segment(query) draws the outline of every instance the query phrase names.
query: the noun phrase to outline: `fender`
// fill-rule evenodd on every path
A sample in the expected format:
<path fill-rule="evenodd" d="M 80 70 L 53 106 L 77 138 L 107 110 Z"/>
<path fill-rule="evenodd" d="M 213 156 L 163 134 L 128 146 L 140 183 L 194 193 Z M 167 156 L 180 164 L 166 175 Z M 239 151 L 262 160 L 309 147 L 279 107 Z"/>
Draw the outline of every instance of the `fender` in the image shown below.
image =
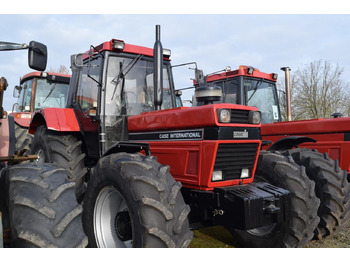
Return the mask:
<path fill-rule="evenodd" d="M 302 143 L 310 142 L 314 143 L 317 142 L 316 140 L 308 137 L 302 136 L 289 136 L 280 139 L 271 145 L 268 149 L 268 151 L 282 151 L 290 149 L 297 146 Z"/>
<path fill-rule="evenodd" d="M 15 123 L 23 128 L 29 128 L 29 127 L 33 114 L 32 112 L 13 112 L 8 115 L 10 115 L 14 117 Z"/>
<path fill-rule="evenodd" d="M 118 142 L 113 145 L 104 153 L 102 157 L 116 153 L 122 152 L 131 153 L 137 153 L 143 151 L 144 151 L 146 156 L 151 156 L 151 153 L 149 144 L 145 143 L 138 143 L 122 142 Z"/>
<path fill-rule="evenodd" d="M 67 132 L 79 132 L 80 128 L 79 123 L 75 114 L 74 109 L 68 108 L 45 108 L 35 113 L 29 127 L 28 133 L 34 134 L 37 128 L 42 125 L 46 124 L 47 129 L 56 131 Z"/>

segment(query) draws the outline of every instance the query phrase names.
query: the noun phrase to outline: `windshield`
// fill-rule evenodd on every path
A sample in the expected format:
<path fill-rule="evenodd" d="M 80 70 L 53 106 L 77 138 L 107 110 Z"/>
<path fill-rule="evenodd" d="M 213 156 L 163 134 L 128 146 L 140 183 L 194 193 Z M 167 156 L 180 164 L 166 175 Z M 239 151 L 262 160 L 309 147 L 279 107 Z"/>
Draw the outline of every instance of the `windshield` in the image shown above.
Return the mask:
<path fill-rule="evenodd" d="M 60 83 L 56 82 L 49 82 L 45 79 L 37 79 L 37 83 L 35 97 L 35 104 L 34 106 L 35 110 L 52 107 L 58 108 L 62 108 L 65 107 L 69 85 L 69 84 Z"/>
<path fill-rule="evenodd" d="M 125 115 L 138 115 L 143 112 L 154 111 L 153 70 L 153 61 L 147 61 L 137 57 L 133 59 L 127 58 L 110 56 L 109 59 L 107 72 L 106 93 L 105 104 L 106 116 Z M 163 73 L 163 98 L 162 109 L 172 108 L 172 103 L 169 79 L 167 68 L 168 67 L 164 66 Z"/>
<path fill-rule="evenodd" d="M 219 101 L 215 101 L 212 103 L 216 104 L 227 103 L 237 104 L 238 102 L 237 98 L 238 98 L 237 94 L 238 86 L 238 82 L 237 78 L 231 78 L 233 79 L 228 79 L 210 82 L 209 85 L 212 86 L 217 86 L 221 88 L 222 92 L 222 96 L 220 100 Z M 204 105 L 204 102 L 197 102 L 195 98 L 194 97 L 192 102 L 193 106 L 197 106 Z"/>
<path fill-rule="evenodd" d="M 249 106 L 253 106 L 258 108 L 262 114 L 262 123 L 272 123 L 280 120 L 278 106 L 278 101 L 275 86 L 275 84 L 271 82 L 267 82 L 262 80 L 248 79 L 244 78 L 244 88 L 245 104 Z"/>
<path fill-rule="evenodd" d="M 152 61 L 140 56 L 132 58 L 110 56 L 108 62 L 106 85 L 104 125 L 105 125 L 106 143 L 106 148 L 110 147 L 115 143 L 123 139 L 123 117 L 126 115 L 138 115 L 144 112 L 154 111 L 153 65 Z M 163 73 L 163 101 L 161 109 L 168 109 L 173 107 L 170 86 L 169 70 L 170 64 L 164 62 Z"/>

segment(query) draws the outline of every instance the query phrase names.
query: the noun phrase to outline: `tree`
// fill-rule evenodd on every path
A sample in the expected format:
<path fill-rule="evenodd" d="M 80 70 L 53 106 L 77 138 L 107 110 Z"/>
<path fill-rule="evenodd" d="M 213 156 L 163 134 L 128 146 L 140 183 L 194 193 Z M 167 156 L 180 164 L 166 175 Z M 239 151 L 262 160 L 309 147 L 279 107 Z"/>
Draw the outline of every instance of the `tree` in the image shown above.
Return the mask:
<path fill-rule="evenodd" d="M 70 69 L 63 65 L 60 65 L 59 69 L 53 69 L 51 66 L 49 71 L 52 72 L 64 74 L 71 74 Z"/>
<path fill-rule="evenodd" d="M 333 113 L 338 112 L 342 113 L 345 116 L 350 114 L 349 101 L 350 95 L 349 88 L 349 84 L 344 82 L 342 78 L 344 70 L 338 64 L 334 65 L 327 61 L 318 60 L 305 65 L 299 68 L 295 72 L 291 71 L 291 96 L 292 118 L 294 120 L 321 118 L 330 118 Z M 285 116 L 285 110 L 282 104 L 282 115 Z M 281 82 L 278 83 L 279 89 L 281 89 Z"/>

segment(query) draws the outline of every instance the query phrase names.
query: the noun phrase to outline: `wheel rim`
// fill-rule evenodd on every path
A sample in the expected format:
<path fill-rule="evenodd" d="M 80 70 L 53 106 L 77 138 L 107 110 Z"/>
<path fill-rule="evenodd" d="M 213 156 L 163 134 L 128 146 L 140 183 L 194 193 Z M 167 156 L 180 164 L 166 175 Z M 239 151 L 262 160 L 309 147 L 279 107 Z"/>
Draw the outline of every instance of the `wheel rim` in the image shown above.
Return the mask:
<path fill-rule="evenodd" d="M 106 187 L 101 190 L 96 200 L 94 211 L 93 219 L 93 223 L 96 242 L 97 246 L 102 248 L 117 247 L 117 248 L 124 247 L 132 247 L 132 239 L 128 239 L 130 238 L 125 236 L 133 236 L 131 232 L 125 232 L 122 230 L 117 230 L 126 225 L 125 219 L 127 211 L 127 206 L 125 201 L 121 194 L 114 187 L 110 186 L 111 187 Z M 119 232 L 123 231 L 124 236 L 121 236 Z M 130 225 L 130 229 L 127 231 L 132 231 Z"/>

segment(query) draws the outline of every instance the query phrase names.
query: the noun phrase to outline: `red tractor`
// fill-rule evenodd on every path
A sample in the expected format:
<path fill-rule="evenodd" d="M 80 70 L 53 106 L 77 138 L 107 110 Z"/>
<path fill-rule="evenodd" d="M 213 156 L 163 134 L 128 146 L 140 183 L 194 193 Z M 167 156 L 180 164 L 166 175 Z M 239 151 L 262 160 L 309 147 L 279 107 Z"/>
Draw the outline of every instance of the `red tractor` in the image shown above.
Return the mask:
<path fill-rule="evenodd" d="M 68 171 L 51 164 L 43 164 L 29 163 L 29 160 L 37 159 L 37 156 L 15 154 L 15 121 L 12 115 L 6 116 L 2 108 L 3 92 L 7 86 L 5 79 L 1 77 L 0 86 L 0 106 L 1 110 L 0 119 L 0 190 L 0 247 L 86 247 L 87 239 L 82 226 L 82 206 L 77 202 L 75 194 L 75 184 L 68 180 Z M 42 71 L 46 69 L 47 51 L 46 45 L 33 41 L 29 45 L 4 42 L 0 42 L 0 51 L 11 50 L 29 49 L 28 62 L 31 69 Z M 28 162 L 20 164 L 21 160 Z"/>
<path fill-rule="evenodd" d="M 72 75 L 66 108 L 44 108 L 34 115 L 28 132 L 35 134 L 30 153 L 40 155 L 39 162 L 51 162 L 67 169 L 70 174 L 70 181 L 75 182 L 76 198 L 83 203 L 83 223 L 91 247 L 187 247 L 192 239 L 191 229 L 205 226 L 220 225 L 227 227 L 242 245 L 260 247 L 301 247 L 310 240 L 319 221 L 317 214 L 319 202 L 314 192 L 314 183 L 305 175 L 305 169 L 296 164 L 293 159 L 276 152 L 259 153 L 262 144 L 260 132 L 260 112 L 254 107 L 226 104 L 210 104 L 221 95 L 220 89 L 209 92 L 198 92 L 198 100 L 208 104 L 195 108 L 177 107 L 175 90 L 170 61 L 170 50 L 163 49 L 160 40 L 160 27 L 156 26 L 156 44 L 153 49 L 129 44 L 121 40 L 114 39 L 92 47 L 87 53 L 71 56 Z M 251 183 L 258 179 L 260 183 Z"/>
<path fill-rule="evenodd" d="M 70 75 L 51 72 L 43 72 L 36 71 L 27 74 L 20 79 L 20 86 L 15 86 L 13 96 L 19 99 L 13 106 L 12 111 L 9 115 L 13 115 L 15 122 L 16 148 L 15 152 L 17 153 L 24 150 L 29 150 L 33 137 L 32 135 L 28 134 L 28 129 L 34 112 L 43 108 L 54 107 L 65 107 L 67 97 L 70 78 Z"/>
<path fill-rule="evenodd" d="M 221 86 L 223 94 L 219 102 L 253 106 L 258 107 L 262 114 L 262 122 L 261 133 L 264 145 L 264 149 L 270 152 L 281 151 L 285 155 L 293 158 L 296 163 L 305 167 L 308 177 L 316 183 L 315 191 L 317 196 L 322 202 L 317 213 L 321 219 L 315 233 L 314 239 L 320 239 L 329 235 L 339 226 L 350 217 L 350 186 L 349 182 L 350 164 L 350 151 L 349 128 L 350 118 L 317 119 L 298 121 L 282 121 L 276 85 L 277 77 L 275 73 L 268 74 L 249 66 L 240 66 L 238 70 L 226 70 L 208 75 L 201 79 L 209 86 Z M 286 74 L 287 113 L 290 117 L 289 68 L 281 68 Z M 195 80 L 195 86 L 200 86 Z"/>

